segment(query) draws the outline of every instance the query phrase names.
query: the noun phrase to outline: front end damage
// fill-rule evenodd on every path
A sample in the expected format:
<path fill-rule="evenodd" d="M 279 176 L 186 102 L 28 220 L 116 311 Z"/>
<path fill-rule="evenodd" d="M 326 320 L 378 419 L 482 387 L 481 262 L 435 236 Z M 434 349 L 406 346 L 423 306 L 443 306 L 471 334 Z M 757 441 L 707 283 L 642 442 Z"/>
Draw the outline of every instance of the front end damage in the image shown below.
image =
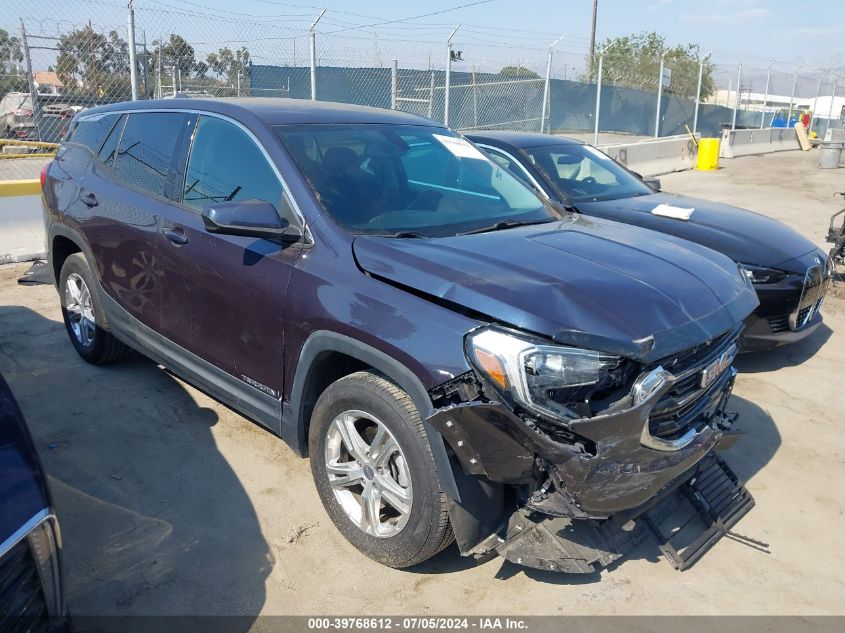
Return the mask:
<path fill-rule="evenodd" d="M 572 573 L 589 573 L 618 559 L 647 535 L 654 535 L 667 558 L 679 570 L 691 565 L 753 506 L 753 500 L 714 449 L 735 440 L 734 416 L 725 410 L 736 375 L 731 363 L 738 350 L 736 331 L 653 365 L 643 367 L 628 391 L 597 414 L 559 424 L 516 406 L 474 372 L 461 376 L 431 393 L 438 410 L 426 421 L 441 434 L 448 445 L 460 498 L 450 499 L 450 514 L 462 554 L 482 557 L 496 553 L 519 565 Z"/>

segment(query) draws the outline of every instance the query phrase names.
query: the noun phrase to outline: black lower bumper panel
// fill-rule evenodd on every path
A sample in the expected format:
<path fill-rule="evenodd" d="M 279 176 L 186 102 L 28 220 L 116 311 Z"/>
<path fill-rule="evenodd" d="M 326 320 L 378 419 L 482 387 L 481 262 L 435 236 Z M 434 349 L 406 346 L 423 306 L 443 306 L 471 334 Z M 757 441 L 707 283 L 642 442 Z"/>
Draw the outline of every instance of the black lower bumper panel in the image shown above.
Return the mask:
<path fill-rule="evenodd" d="M 755 504 L 752 496 L 738 481 L 736 476 L 723 460 L 714 454 L 703 462 L 693 478 L 678 489 L 678 493 L 667 498 L 644 514 L 645 521 L 657 539 L 662 553 L 675 568 L 682 571 L 688 568 L 734 526 Z"/>
<path fill-rule="evenodd" d="M 724 461 L 712 451 L 697 467 L 692 477 L 664 492 L 649 504 L 602 521 L 517 513 L 511 518 L 507 537 L 496 549 L 497 553 L 515 564 L 539 569 L 568 573 L 592 573 L 622 557 L 637 543 L 651 535 L 656 539 L 663 554 L 677 570 L 687 569 L 737 523 L 754 506 L 754 500 Z"/>

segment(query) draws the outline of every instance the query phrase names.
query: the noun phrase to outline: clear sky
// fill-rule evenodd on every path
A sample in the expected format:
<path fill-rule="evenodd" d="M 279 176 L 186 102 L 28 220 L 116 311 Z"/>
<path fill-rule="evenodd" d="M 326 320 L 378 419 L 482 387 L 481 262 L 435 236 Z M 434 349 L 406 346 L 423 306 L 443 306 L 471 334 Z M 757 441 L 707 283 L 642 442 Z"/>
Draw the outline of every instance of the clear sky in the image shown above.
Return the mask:
<path fill-rule="evenodd" d="M 497 72 L 503 65 L 522 64 L 543 73 L 548 46 L 561 35 L 565 36 L 555 49 L 553 76 L 568 79 L 583 72 L 587 56 L 593 0 L 135 0 L 137 25 L 152 41 L 176 32 L 187 38 L 200 58 L 222 46 L 248 46 L 255 64 L 307 64 L 308 26 L 323 7 L 329 9 L 317 28 L 320 65 L 386 65 L 397 58 L 401 67 L 442 67 L 445 60 L 445 40 L 455 25 L 463 25 L 455 38 L 456 49 L 465 53 L 461 69 Z M 845 80 L 845 0 L 649 0 L 598 0 L 597 40 L 646 31 L 662 33 L 669 45 L 699 44 L 703 53 L 712 50 L 718 87 L 734 87 L 738 63 L 743 62 L 742 89 L 763 92 L 767 67 L 775 59 L 772 92 L 788 95 L 796 63 L 800 68 L 798 94 L 813 95 L 819 77 L 829 80 L 831 67 Z M 125 0 L 2 0 L 4 11 L 0 13 L 0 28 L 18 32 L 20 16 L 32 29 L 54 34 L 92 21 L 98 30 L 125 32 Z M 46 51 L 33 62 L 43 66 L 51 62 Z"/>
<path fill-rule="evenodd" d="M 713 50 L 715 60 L 727 63 L 740 56 L 750 53 L 760 63 L 772 58 L 791 63 L 810 63 L 822 66 L 841 66 L 845 57 L 845 2 L 838 0 L 813 0 L 809 2 L 790 0 L 598 0 L 598 18 L 597 37 L 601 39 L 646 30 L 653 30 L 665 35 L 670 44 L 699 43 L 704 50 Z M 590 30 L 592 0 L 494 0 L 485 3 L 401 24 L 463 23 L 481 26 L 537 31 L 540 40 L 543 33 L 567 34 L 570 45 L 586 45 Z M 424 2 L 396 0 L 304 0 L 281 3 L 274 0 L 195 0 L 191 3 L 180 0 L 161 0 L 171 5 L 184 7 L 201 4 L 219 9 L 264 15 L 287 11 L 299 13 L 309 7 L 321 7 L 365 15 L 376 19 L 336 14 L 351 22 L 371 23 L 381 20 L 393 20 L 447 9 L 469 3 L 473 0 L 428 0 Z"/>

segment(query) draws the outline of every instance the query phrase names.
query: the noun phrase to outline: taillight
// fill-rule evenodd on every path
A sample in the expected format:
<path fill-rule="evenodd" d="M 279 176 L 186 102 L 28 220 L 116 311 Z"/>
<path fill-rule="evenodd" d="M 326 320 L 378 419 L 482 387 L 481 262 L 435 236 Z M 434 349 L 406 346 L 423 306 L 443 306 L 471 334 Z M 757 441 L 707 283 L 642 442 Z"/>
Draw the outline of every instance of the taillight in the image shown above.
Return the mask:
<path fill-rule="evenodd" d="M 52 161 L 50 161 L 43 166 L 40 173 L 40 184 L 43 191 L 46 181 L 48 172 Z"/>

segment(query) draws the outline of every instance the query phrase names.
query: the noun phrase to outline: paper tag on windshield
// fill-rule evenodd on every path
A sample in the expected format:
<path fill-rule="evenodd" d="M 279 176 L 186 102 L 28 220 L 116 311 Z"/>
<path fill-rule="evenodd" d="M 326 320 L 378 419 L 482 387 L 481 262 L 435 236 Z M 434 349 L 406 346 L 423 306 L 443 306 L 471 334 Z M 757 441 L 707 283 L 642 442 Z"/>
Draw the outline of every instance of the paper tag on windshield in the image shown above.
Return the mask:
<path fill-rule="evenodd" d="M 665 204 L 661 204 L 652 209 L 651 214 L 681 220 L 688 221 L 694 211 L 694 208 L 683 208 Z"/>
<path fill-rule="evenodd" d="M 486 160 L 486 158 L 479 150 L 466 140 L 461 138 L 434 134 L 433 136 L 449 151 L 458 158 L 468 158 Z"/>

